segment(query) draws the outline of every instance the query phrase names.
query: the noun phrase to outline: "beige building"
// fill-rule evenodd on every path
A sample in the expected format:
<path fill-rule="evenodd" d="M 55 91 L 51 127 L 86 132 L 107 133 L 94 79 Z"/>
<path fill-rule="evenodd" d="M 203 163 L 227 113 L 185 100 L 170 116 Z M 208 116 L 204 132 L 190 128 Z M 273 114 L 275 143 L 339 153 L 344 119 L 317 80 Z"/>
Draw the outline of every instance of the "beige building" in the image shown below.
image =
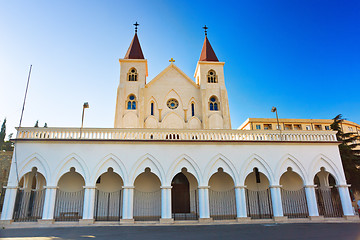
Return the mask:
<path fill-rule="evenodd" d="M 143 128 L 192 129 L 231 129 L 231 125 L 227 92 L 225 85 L 224 74 L 223 68 L 225 63 L 219 61 L 206 36 L 205 38 L 200 58 L 197 64 L 194 76 L 196 82 L 188 76 L 174 64 L 174 60 L 170 59 L 170 65 L 149 82 L 147 82 L 148 68 L 147 61 L 144 56 L 136 33 L 124 58 L 119 60 L 120 64 L 120 79 L 117 96 L 114 128 Z"/>
<path fill-rule="evenodd" d="M 331 130 L 330 126 L 334 121 L 331 119 L 279 119 L 280 130 L 305 130 L 312 131 Z M 277 130 L 277 122 L 276 118 L 249 118 L 237 129 L 242 130 Z M 350 121 L 344 120 L 341 125 L 342 131 L 345 133 L 351 132 L 360 135 L 360 125 Z"/>

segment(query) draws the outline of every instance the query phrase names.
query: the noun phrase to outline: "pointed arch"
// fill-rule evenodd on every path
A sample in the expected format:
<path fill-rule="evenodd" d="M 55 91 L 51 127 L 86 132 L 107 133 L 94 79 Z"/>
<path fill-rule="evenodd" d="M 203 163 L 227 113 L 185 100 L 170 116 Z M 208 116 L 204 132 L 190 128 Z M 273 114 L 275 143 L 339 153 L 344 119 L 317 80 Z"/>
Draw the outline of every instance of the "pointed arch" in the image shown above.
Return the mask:
<path fill-rule="evenodd" d="M 51 173 L 50 172 L 50 168 L 46 160 L 41 155 L 37 153 L 33 153 L 22 162 L 19 167 L 20 171 L 19 172 L 19 179 L 27 173 L 33 171 L 31 170 L 35 167 L 37 168 L 37 172 L 41 173 L 44 177 L 47 183 L 48 183 L 50 179 L 49 178 Z"/>
<path fill-rule="evenodd" d="M 318 154 L 312 161 L 312 163 L 308 171 L 309 171 L 309 178 L 308 180 L 309 184 L 313 184 L 313 180 L 315 176 L 320 170 L 321 167 L 324 167 L 326 171 L 333 175 L 335 179 L 337 184 L 346 184 L 346 180 L 343 171 L 339 170 L 332 160 L 323 154 Z"/>
<path fill-rule="evenodd" d="M 212 175 L 216 173 L 220 167 L 222 168 L 224 172 L 225 172 L 231 176 L 234 182 L 235 186 L 239 184 L 239 179 L 238 174 L 235 167 L 233 163 L 223 155 L 219 153 L 214 157 L 212 159 L 207 165 L 205 168 L 204 175 L 204 184 L 205 182 L 207 186 Z"/>
<path fill-rule="evenodd" d="M 290 154 L 285 154 L 287 155 L 284 155 L 278 163 L 278 164 L 275 171 L 276 171 L 274 176 L 275 178 L 275 183 L 276 185 L 279 184 L 281 176 L 286 172 L 287 172 L 287 168 L 290 167 L 292 168 L 292 171 L 296 172 L 302 179 L 304 184 L 306 184 L 307 180 L 307 173 L 304 167 L 301 163 L 300 161 Z"/>
<path fill-rule="evenodd" d="M 178 100 L 179 102 L 179 107 L 177 108 L 182 109 L 184 105 L 180 96 L 174 89 L 171 89 L 165 96 L 163 103 L 163 108 L 165 109 L 167 108 L 166 104 L 167 102 L 170 98 L 174 98 Z"/>
<path fill-rule="evenodd" d="M 240 181 L 239 180 L 240 185 L 244 185 L 245 184 L 245 180 L 248 175 L 253 172 L 254 167 L 258 168 L 259 172 L 261 172 L 266 175 L 266 176 L 269 180 L 270 184 L 274 184 L 274 176 L 272 171 L 270 167 L 267 163 L 263 158 L 256 154 L 252 154 L 244 163 L 241 168 L 242 170 L 239 177 Z"/>
<path fill-rule="evenodd" d="M 182 168 L 186 168 L 188 172 L 192 174 L 196 179 L 197 180 L 199 185 L 202 183 L 201 180 L 202 179 L 201 172 L 200 168 L 192 158 L 185 154 L 183 154 L 177 158 L 171 165 L 166 175 L 166 180 L 165 185 L 167 186 L 171 186 L 171 182 L 175 175 L 181 172 Z"/>
<path fill-rule="evenodd" d="M 161 122 L 161 127 L 164 128 L 182 129 L 186 128 L 185 127 L 185 123 L 184 120 L 182 116 L 176 112 L 172 111 L 167 114 L 166 115 Z"/>
<path fill-rule="evenodd" d="M 96 181 L 100 175 L 101 176 L 104 173 L 108 171 L 108 168 L 113 168 L 113 172 L 117 173 L 122 179 L 123 180 L 125 185 L 127 185 L 128 175 L 125 166 L 121 160 L 116 156 L 113 154 L 109 154 L 103 158 L 102 159 L 96 166 L 91 174 L 90 183 L 91 187 L 96 185 Z"/>
<path fill-rule="evenodd" d="M 130 173 L 129 177 L 128 184 L 134 185 L 135 180 L 137 176 L 144 172 L 145 168 L 149 167 L 150 168 L 152 173 L 154 173 L 160 180 L 161 184 L 163 184 L 165 179 L 165 174 L 163 169 L 161 165 L 158 160 L 151 155 L 150 154 L 146 154 L 137 160 L 134 164 Z"/>
<path fill-rule="evenodd" d="M 58 182 L 62 175 L 63 175 L 68 172 L 71 167 L 74 167 L 77 173 L 79 173 L 84 178 L 85 184 L 86 185 L 88 185 L 89 181 L 89 170 L 85 162 L 81 157 L 74 153 L 71 153 L 71 154 L 64 158 L 57 167 L 53 175 L 52 182 L 56 186 Z"/>

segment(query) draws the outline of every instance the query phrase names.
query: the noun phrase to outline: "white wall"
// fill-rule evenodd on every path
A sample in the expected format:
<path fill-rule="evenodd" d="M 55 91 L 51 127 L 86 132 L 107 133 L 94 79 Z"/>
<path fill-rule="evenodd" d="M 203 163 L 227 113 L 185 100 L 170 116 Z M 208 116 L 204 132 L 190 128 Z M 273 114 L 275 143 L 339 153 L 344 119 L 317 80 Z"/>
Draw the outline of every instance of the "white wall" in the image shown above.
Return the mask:
<path fill-rule="evenodd" d="M 125 186 L 133 186 L 136 178 L 146 167 L 150 167 L 152 172 L 157 175 L 163 185 L 169 186 L 173 177 L 184 167 L 196 178 L 199 186 L 207 186 L 211 176 L 220 166 L 235 179 L 235 185 L 244 185 L 246 176 L 256 167 L 269 179 L 269 184 L 274 185 L 280 184 L 280 177 L 289 166 L 304 179 L 304 185 L 312 185 L 315 174 L 323 167 L 334 176 L 339 184 L 346 184 L 337 144 L 317 143 L 302 144 L 298 143 L 247 143 L 241 142 L 237 143 L 175 142 L 136 142 L 132 141 L 122 142 L 82 142 L 46 141 L 42 142 L 20 142 L 16 143 L 18 167 L 20 177 L 27 172 L 21 172 L 29 166 L 36 167 L 45 178 L 48 186 L 56 186 L 59 178 L 72 167 L 76 167 L 76 172 L 80 173 L 88 186 L 93 186 L 96 181 L 96 174 L 102 166 L 112 167 L 122 178 Z M 10 174 L 8 186 L 17 186 L 15 166 L 13 162 Z"/>

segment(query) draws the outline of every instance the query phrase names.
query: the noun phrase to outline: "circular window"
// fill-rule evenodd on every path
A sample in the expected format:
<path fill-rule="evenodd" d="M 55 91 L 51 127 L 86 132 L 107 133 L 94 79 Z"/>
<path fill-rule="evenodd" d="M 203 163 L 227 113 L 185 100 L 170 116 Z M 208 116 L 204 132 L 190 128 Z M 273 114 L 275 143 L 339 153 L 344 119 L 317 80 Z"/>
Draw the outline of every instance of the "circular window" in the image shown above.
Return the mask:
<path fill-rule="evenodd" d="M 131 100 L 134 100 L 135 99 L 134 95 L 133 95 L 129 96 L 130 101 Z"/>
<path fill-rule="evenodd" d="M 210 100 L 211 102 L 215 102 L 216 100 L 216 98 L 215 97 L 211 97 Z"/>
<path fill-rule="evenodd" d="M 131 73 L 135 73 L 135 69 L 133 69 L 132 68 Z"/>
<path fill-rule="evenodd" d="M 214 72 L 210 71 L 209 75 L 210 73 L 210 75 L 214 75 Z"/>
<path fill-rule="evenodd" d="M 176 109 L 177 108 L 179 104 L 177 100 L 175 99 L 169 99 L 167 103 L 167 106 L 171 109 Z"/>

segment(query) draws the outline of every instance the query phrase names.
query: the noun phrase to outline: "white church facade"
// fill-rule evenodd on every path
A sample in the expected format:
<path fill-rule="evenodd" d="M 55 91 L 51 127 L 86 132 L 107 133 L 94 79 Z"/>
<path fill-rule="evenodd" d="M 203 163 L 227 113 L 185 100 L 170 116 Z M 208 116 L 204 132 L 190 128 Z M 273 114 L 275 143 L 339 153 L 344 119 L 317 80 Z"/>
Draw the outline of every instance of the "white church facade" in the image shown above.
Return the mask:
<path fill-rule="evenodd" d="M 338 148 L 335 131 L 272 131 L 232 130 L 223 68 L 225 63 L 219 61 L 206 35 L 194 76 L 195 81 L 182 72 L 171 59 L 169 66 L 147 84 L 147 61 L 144 57 L 136 32 L 124 59 L 120 59 L 120 80 L 117 93 L 114 128 L 19 128 L 15 142 L 16 151 L 13 158 L 1 216 L 1 222 L 38 221 L 44 223 L 53 223 L 59 221 L 78 221 L 91 224 L 95 221 L 118 221 L 123 224 L 141 221 L 158 221 L 162 223 L 190 220 L 204 222 L 227 220 L 248 221 L 255 219 L 272 219 L 276 221 L 285 221 L 295 218 L 314 220 L 333 218 L 354 219 L 354 214 Z"/>

